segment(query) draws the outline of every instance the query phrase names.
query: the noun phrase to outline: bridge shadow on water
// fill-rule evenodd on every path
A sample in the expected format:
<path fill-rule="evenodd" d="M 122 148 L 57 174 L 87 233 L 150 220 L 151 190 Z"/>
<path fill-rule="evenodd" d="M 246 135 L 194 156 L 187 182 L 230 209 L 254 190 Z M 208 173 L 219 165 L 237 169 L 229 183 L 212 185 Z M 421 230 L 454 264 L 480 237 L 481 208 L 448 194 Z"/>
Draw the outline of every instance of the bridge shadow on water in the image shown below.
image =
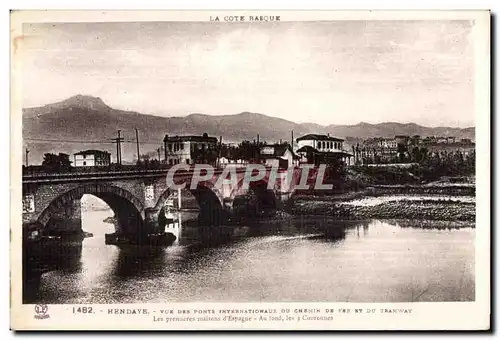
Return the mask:
<path fill-rule="evenodd" d="M 195 218 L 184 221 L 174 228 L 167 225 L 165 231 L 175 233 L 171 243 L 163 246 L 119 245 L 104 245 L 104 240 L 102 247 L 114 247 L 118 250 L 113 254 L 106 278 L 111 282 L 117 282 L 134 277 L 153 277 L 167 271 L 184 271 L 199 263 L 200 259 L 208 255 L 216 249 L 222 247 L 231 247 L 240 242 L 246 242 L 250 239 L 273 236 L 284 237 L 299 237 L 317 242 L 328 242 L 334 244 L 340 243 L 345 239 L 347 230 L 360 227 L 367 232 L 368 224 L 350 221 L 336 221 L 326 218 L 310 218 L 302 217 L 286 219 L 273 219 L 269 216 L 265 216 L 260 219 L 251 218 L 243 219 L 224 224 L 207 224 Z M 55 240 L 30 245 L 25 247 L 23 268 L 24 272 L 23 297 L 23 303 L 31 303 L 40 301 L 39 291 L 41 274 L 54 271 L 64 274 L 77 274 L 82 272 L 82 250 L 85 245 L 83 241 L 61 242 Z M 51 294 L 57 295 L 56 287 Z"/>
<path fill-rule="evenodd" d="M 23 303 L 29 303 L 35 300 L 38 294 L 38 288 L 40 284 L 41 276 L 45 273 L 55 271 L 70 274 L 78 273 L 82 271 L 82 251 L 83 245 L 81 239 L 72 241 L 68 240 L 62 242 L 58 240 L 50 240 L 23 245 Z"/>

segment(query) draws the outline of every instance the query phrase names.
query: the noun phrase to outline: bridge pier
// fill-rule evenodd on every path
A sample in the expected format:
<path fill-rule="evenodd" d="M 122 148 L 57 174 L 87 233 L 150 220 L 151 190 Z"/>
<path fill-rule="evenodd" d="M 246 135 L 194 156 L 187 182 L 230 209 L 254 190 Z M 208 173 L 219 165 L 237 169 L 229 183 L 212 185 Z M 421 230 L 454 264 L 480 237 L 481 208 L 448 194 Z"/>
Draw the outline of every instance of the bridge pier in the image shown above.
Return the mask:
<path fill-rule="evenodd" d="M 81 208 L 81 199 L 74 199 L 64 203 L 52 213 L 50 219 L 44 232 L 44 235 L 53 236 L 58 236 L 75 238 L 85 237 L 85 233 L 82 229 Z"/>
<path fill-rule="evenodd" d="M 106 234 L 106 244 L 125 244 L 158 245 L 168 245 L 175 241 L 176 238 L 170 233 L 165 233 L 165 226 L 161 226 L 159 222 L 160 209 L 150 208 L 146 208 L 144 211 L 144 220 L 137 215 L 120 213 L 121 218 L 118 218 L 118 224 L 116 227 L 116 232 L 112 234 Z"/>
<path fill-rule="evenodd" d="M 276 198 L 276 209 L 279 210 L 285 210 L 286 206 L 287 208 L 287 203 L 291 197 L 292 196 L 292 192 L 275 192 Z"/>
<path fill-rule="evenodd" d="M 150 234 L 154 234 L 164 232 L 164 228 L 163 226 L 163 230 L 160 230 L 159 218 L 160 210 L 161 209 L 151 208 L 146 208 L 145 211 L 145 229 L 146 233 Z"/>

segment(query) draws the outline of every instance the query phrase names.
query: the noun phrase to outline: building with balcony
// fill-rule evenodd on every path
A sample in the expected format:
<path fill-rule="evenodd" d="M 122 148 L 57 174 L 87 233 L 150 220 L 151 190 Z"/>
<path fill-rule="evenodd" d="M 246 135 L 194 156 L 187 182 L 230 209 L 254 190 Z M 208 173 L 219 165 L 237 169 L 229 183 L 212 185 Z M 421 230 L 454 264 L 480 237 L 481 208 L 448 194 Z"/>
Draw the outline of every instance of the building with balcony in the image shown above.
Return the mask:
<path fill-rule="evenodd" d="M 337 159 L 349 164 L 351 163 L 353 155 L 343 150 L 343 146 L 344 140 L 339 138 L 333 137 L 329 135 L 311 134 L 307 134 L 296 139 L 297 147 L 296 153 L 299 157 L 301 163 L 306 163 L 319 164 L 333 159 Z"/>
<path fill-rule="evenodd" d="M 170 165 L 181 164 L 193 164 L 197 163 L 206 164 L 214 164 L 217 158 L 217 148 L 218 140 L 214 137 L 210 137 L 205 133 L 201 135 L 170 136 L 166 135 L 163 141 L 164 145 L 164 155 L 165 163 Z"/>
<path fill-rule="evenodd" d="M 105 166 L 109 166 L 111 162 L 111 155 L 108 151 L 94 150 L 84 150 L 74 154 L 74 167 L 84 167 Z"/>
<path fill-rule="evenodd" d="M 379 148 L 390 149 L 397 149 L 398 145 L 398 141 L 394 138 L 378 138 L 377 141 L 377 145 Z"/>

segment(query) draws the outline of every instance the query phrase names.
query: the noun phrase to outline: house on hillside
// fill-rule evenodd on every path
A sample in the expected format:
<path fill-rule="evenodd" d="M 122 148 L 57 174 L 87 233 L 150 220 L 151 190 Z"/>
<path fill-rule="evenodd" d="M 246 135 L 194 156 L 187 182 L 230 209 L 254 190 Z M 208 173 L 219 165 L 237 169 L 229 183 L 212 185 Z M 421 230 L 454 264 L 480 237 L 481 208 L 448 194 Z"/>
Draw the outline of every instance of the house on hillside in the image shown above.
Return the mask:
<path fill-rule="evenodd" d="M 84 150 L 74 154 L 74 167 L 83 167 L 104 166 L 109 166 L 111 162 L 111 155 L 108 151 L 94 150 Z"/>
<path fill-rule="evenodd" d="M 339 138 L 333 137 L 329 135 L 311 134 L 307 134 L 296 139 L 298 148 L 296 152 L 299 157 L 301 163 L 319 164 L 327 162 L 331 160 L 340 160 L 347 164 L 351 164 L 353 161 L 353 155 L 343 150 L 343 146 L 344 140 Z"/>
<path fill-rule="evenodd" d="M 266 144 L 261 146 L 259 156 L 260 162 L 265 165 L 280 168 L 287 168 L 298 163 L 298 157 L 293 151 L 289 144 Z"/>
<path fill-rule="evenodd" d="M 205 132 L 202 136 L 196 135 L 174 136 L 165 135 L 163 142 L 164 142 L 164 152 L 165 162 L 170 165 L 179 164 L 190 164 L 199 163 L 210 164 L 215 163 L 218 155 L 217 148 L 218 140 L 214 137 L 209 137 Z"/>
<path fill-rule="evenodd" d="M 475 153 L 475 144 L 469 140 L 464 142 L 446 143 L 438 143 L 432 144 L 425 146 L 431 155 L 435 155 L 456 154 L 460 154 L 465 157 Z"/>

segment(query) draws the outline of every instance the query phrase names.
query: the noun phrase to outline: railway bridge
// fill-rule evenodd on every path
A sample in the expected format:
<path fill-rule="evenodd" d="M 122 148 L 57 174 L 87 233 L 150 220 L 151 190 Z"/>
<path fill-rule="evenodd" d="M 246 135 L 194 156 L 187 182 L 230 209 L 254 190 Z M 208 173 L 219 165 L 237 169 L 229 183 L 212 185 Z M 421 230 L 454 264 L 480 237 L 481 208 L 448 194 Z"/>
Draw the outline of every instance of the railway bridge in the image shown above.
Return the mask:
<path fill-rule="evenodd" d="M 126 235 L 150 234 L 161 233 L 165 226 L 160 226 L 159 217 L 170 195 L 177 190 L 172 185 L 184 185 L 195 197 L 200 207 L 200 219 L 204 222 L 211 224 L 219 223 L 224 217 L 234 213 L 234 203 L 238 197 L 245 196 L 251 191 L 262 205 L 273 208 L 278 207 L 292 195 L 301 182 L 302 168 L 277 169 L 266 167 L 265 173 L 250 164 L 242 167 L 206 170 L 196 165 L 153 170 L 101 171 L 59 173 L 25 174 L 22 179 L 23 205 L 23 233 L 28 239 L 41 235 L 82 233 L 81 220 L 81 199 L 83 195 L 90 194 L 102 199 L 114 212 L 117 220 L 116 233 Z M 168 176 L 169 170 L 171 174 L 170 183 Z"/>

